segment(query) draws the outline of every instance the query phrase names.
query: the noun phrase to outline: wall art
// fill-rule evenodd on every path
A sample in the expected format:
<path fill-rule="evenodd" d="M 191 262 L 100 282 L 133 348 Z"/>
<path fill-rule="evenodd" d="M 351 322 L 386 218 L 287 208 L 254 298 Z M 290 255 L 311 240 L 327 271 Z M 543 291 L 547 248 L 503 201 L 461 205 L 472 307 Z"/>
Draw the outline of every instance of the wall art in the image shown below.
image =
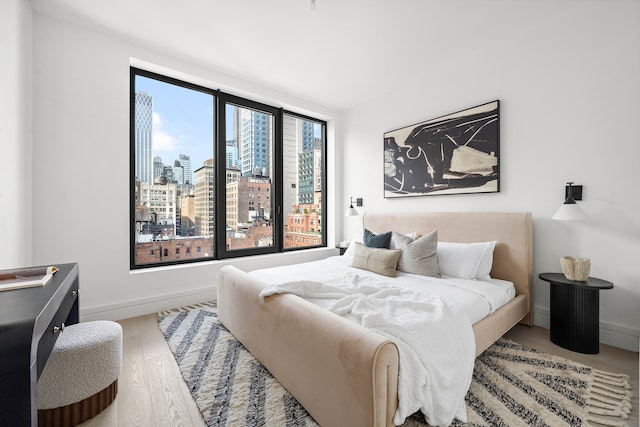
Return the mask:
<path fill-rule="evenodd" d="M 499 192 L 499 100 L 485 104 L 388 132 L 384 133 L 384 194 L 386 198 L 448 194 Z"/>

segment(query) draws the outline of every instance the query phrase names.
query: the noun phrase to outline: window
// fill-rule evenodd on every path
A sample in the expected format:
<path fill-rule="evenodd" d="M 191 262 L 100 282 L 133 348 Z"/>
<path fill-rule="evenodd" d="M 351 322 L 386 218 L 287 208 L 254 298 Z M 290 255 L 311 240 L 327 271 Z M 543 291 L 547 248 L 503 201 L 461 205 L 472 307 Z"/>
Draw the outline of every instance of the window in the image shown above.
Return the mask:
<path fill-rule="evenodd" d="M 285 239 L 293 243 L 288 244 L 288 248 L 301 248 L 319 246 L 319 242 L 325 242 L 323 227 L 314 227 L 316 221 L 319 225 L 324 212 L 325 176 L 325 126 L 323 122 L 285 112 L 283 119 L 283 188 L 288 189 L 283 196 L 283 221 L 285 225 L 284 235 L 295 235 L 297 239 Z M 306 238 L 302 236 L 313 236 Z"/>
<path fill-rule="evenodd" d="M 131 185 L 130 227 L 131 237 L 131 268 L 138 268 L 326 246 L 326 234 L 321 219 L 325 212 L 325 176 L 326 122 L 282 110 L 275 107 L 135 68 L 131 68 L 130 118 L 131 122 Z"/>

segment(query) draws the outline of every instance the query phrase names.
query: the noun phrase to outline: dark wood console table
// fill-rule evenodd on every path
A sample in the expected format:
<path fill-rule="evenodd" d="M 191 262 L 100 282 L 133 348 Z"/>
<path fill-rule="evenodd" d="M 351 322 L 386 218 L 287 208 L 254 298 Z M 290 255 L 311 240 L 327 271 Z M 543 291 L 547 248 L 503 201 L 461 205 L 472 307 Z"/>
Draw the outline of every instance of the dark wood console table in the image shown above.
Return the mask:
<path fill-rule="evenodd" d="M 37 381 L 49 357 L 63 323 L 67 325 L 79 322 L 78 310 L 79 270 L 76 263 L 69 264 L 56 265 L 59 269 L 44 286 L 4 291 L 0 292 L 0 425 L 16 427 L 29 426 L 33 427 L 38 426 L 36 393 Z"/>

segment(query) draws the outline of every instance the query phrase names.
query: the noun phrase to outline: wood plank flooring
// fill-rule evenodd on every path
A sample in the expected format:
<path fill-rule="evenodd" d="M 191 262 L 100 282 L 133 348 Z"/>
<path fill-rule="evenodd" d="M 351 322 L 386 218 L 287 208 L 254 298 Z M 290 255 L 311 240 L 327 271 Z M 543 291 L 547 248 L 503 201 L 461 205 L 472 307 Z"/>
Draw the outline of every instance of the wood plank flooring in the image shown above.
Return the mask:
<path fill-rule="evenodd" d="M 117 398 L 104 412 L 80 425 L 86 427 L 146 427 L 163 426 L 180 427 L 199 427 L 205 425 L 182 377 L 176 363 L 158 327 L 155 313 L 134 318 L 119 321 L 123 328 L 123 364 L 119 382 L 119 389 Z M 504 337 L 545 352 L 559 355 L 602 370 L 625 373 L 630 376 L 634 395 L 632 413 L 628 421 L 629 426 L 638 426 L 638 354 L 601 344 L 601 352 L 596 355 L 585 355 L 562 349 L 549 341 L 548 330 L 539 327 L 529 328 L 519 324 Z"/>

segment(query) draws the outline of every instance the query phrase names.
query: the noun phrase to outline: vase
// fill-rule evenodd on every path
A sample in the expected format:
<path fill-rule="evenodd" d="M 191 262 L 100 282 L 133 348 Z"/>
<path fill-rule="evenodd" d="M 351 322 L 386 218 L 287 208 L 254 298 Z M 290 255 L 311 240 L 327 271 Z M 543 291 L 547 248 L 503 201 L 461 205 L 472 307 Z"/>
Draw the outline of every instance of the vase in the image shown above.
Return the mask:
<path fill-rule="evenodd" d="M 561 265 L 563 273 L 568 280 L 577 281 L 587 281 L 590 273 L 590 258 L 576 258 L 569 256 L 563 256 L 561 259 Z"/>

